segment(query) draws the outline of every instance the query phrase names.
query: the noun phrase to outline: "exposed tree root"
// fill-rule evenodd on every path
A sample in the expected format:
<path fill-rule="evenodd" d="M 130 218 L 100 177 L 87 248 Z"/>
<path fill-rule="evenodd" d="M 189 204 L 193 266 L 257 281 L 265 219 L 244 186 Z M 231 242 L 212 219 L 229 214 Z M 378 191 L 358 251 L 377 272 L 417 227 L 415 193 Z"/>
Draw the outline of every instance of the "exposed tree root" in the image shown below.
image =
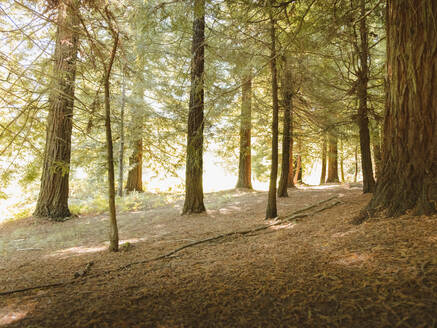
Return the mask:
<path fill-rule="evenodd" d="M 97 277 L 102 275 L 124 270 L 135 265 L 144 264 L 171 257 L 173 255 L 187 248 L 206 243 L 226 238 L 232 236 L 242 236 L 255 233 L 267 229 L 271 227 L 280 225 L 286 222 L 291 222 L 298 219 L 314 215 L 342 203 L 341 201 L 336 201 L 309 213 L 303 213 L 305 212 L 337 198 L 337 196 L 334 196 L 327 199 L 296 211 L 284 218 L 278 218 L 272 223 L 246 230 L 234 231 L 199 240 L 186 244 L 167 253 L 153 258 L 129 263 L 118 268 L 97 273 L 93 275 L 87 275 L 92 264 L 88 263 L 86 268 L 86 272 L 82 275 L 76 276 L 74 280 L 49 284 L 1 292 L 0 291 L 0 296 L 41 289 L 70 285 L 81 281 L 82 279 Z"/>

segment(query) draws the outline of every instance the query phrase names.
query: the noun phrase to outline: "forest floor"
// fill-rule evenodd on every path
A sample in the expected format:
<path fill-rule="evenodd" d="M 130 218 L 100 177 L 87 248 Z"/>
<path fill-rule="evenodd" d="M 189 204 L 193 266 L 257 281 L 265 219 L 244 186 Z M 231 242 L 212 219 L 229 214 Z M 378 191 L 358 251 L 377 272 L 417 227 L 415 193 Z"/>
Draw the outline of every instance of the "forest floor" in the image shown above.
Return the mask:
<path fill-rule="evenodd" d="M 279 215 L 282 220 L 300 209 L 336 197 L 302 212 L 308 216 L 288 220 L 264 221 L 266 192 L 233 190 L 206 195 L 207 214 L 180 216 L 182 201 L 177 201 L 165 207 L 119 214 L 118 218 L 122 250 L 117 253 L 108 253 L 107 242 L 108 215 L 81 217 L 58 223 L 32 218 L 0 224 L 0 327 L 274 327 L 437 327 L 437 216 L 427 217 L 374 218 L 357 227 L 349 222 L 369 201 L 369 195 L 363 195 L 360 189 L 345 185 L 331 185 L 320 187 L 303 187 L 289 191 L 289 198 L 278 198 Z M 164 258 L 155 259 L 187 244 L 225 234 L 225 236 L 188 247 Z M 27 291 L 16 291 L 30 287 L 38 287 Z M 227 234 L 243 230 L 245 234 Z"/>

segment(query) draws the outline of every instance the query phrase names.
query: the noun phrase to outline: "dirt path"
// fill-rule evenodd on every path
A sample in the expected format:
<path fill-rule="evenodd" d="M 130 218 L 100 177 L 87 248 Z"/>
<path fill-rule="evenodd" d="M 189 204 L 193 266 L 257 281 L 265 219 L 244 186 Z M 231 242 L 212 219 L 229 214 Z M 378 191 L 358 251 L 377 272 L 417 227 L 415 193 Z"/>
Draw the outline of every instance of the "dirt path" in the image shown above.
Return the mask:
<path fill-rule="evenodd" d="M 80 218 L 57 224 L 33 219 L 0 225 L 0 292 L 15 289 L 51 283 L 74 281 L 70 284 L 0 297 L 0 327 L 294 327 L 432 327 L 437 325 L 437 217 L 404 217 L 397 219 L 374 219 L 360 226 L 353 226 L 348 222 L 369 200 L 357 189 L 331 185 L 325 189 L 308 188 L 292 191 L 288 199 L 279 199 L 278 208 L 281 216 L 335 195 L 342 201 L 341 205 L 306 218 L 276 226 L 244 237 L 235 236 L 185 249 L 171 258 L 132 266 L 124 270 L 116 269 L 129 263 L 153 258 L 190 242 L 237 230 L 253 228 L 267 223 L 264 219 L 266 193 L 231 191 L 207 195 L 208 214 L 180 217 L 180 201 L 167 207 L 120 215 L 119 220 L 122 241 L 128 241 L 133 246 L 117 254 L 107 253 L 105 244 L 107 220 L 105 216 Z M 82 271 L 92 262 L 88 275 L 74 279 L 74 274 Z"/>

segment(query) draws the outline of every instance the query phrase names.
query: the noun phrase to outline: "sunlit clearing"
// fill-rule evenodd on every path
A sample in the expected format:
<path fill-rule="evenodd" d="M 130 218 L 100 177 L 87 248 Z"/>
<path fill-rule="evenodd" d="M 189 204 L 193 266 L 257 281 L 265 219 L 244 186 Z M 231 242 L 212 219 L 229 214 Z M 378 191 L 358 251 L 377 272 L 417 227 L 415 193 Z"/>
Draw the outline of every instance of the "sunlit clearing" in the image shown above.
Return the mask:
<path fill-rule="evenodd" d="M 103 245 L 102 246 L 88 247 L 82 246 L 76 247 L 72 247 L 70 248 L 57 251 L 51 254 L 46 256 L 46 258 L 53 257 L 67 257 L 73 255 L 79 255 L 83 254 L 94 253 L 103 251 L 107 249 L 107 246 Z"/>
<path fill-rule="evenodd" d="M 283 224 L 270 227 L 270 229 L 275 230 L 290 229 L 294 228 L 297 224 L 295 223 L 285 223 Z"/>
<path fill-rule="evenodd" d="M 340 264 L 346 266 L 348 266 L 361 265 L 370 260 L 371 256 L 367 254 L 363 254 L 351 253 L 351 254 L 344 256 L 341 258 L 335 261 L 336 264 Z"/>

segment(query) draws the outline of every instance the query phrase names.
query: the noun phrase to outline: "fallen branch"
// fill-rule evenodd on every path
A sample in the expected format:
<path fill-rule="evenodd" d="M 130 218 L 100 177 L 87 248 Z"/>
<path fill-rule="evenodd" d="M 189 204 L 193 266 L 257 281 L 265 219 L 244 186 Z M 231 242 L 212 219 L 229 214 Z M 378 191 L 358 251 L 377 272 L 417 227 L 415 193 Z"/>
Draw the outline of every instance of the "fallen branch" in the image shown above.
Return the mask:
<path fill-rule="evenodd" d="M 230 236 L 251 234 L 257 232 L 267 229 L 271 227 L 283 224 L 285 222 L 290 222 L 302 218 L 314 215 L 318 213 L 331 208 L 341 203 L 340 201 L 336 201 L 310 213 L 302 213 L 336 198 L 336 195 L 330 198 L 296 211 L 290 216 L 277 220 L 276 222 L 251 229 L 231 232 L 200 240 L 186 244 L 167 253 L 153 258 L 140 261 L 132 262 L 128 264 L 112 270 L 108 270 L 92 275 L 86 276 L 89 278 L 96 277 L 101 275 L 124 270 L 132 266 L 140 264 L 144 264 L 171 257 L 173 255 L 187 248 L 201 244 L 225 238 Z M 80 281 L 80 279 L 76 279 L 68 281 L 49 284 L 31 287 L 1 292 L 0 291 L 0 296 L 9 295 L 16 293 L 62 286 L 73 284 Z M 75 278 L 84 278 L 86 274 L 89 270 L 93 263 L 94 262 L 89 262 L 82 274 Z"/>

